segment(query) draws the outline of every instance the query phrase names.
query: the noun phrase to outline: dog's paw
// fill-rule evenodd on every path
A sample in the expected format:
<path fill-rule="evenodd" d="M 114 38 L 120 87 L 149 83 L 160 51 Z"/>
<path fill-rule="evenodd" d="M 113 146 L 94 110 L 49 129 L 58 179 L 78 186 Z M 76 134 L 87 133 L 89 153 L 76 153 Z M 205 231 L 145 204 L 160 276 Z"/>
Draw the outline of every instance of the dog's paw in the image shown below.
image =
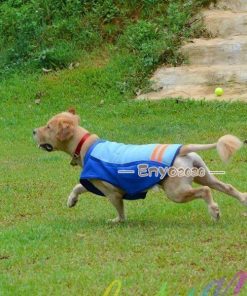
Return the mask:
<path fill-rule="evenodd" d="M 208 206 L 208 209 L 210 214 L 215 221 L 218 221 L 220 219 L 221 215 L 220 210 L 217 203 L 213 203 L 215 204 Z"/>
<path fill-rule="evenodd" d="M 117 218 L 107 220 L 108 224 L 109 223 L 115 224 L 122 223 L 126 220 L 124 218 L 116 217 Z"/>
<path fill-rule="evenodd" d="M 74 194 L 70 194 L 70 196 L 68 198 L 67 202 L 67 206 L 70 208 L 75 206 L 78 200 L 78 196 Z"/>
<path fill-rule="evenodd" d="M 243 193 L 242 197 L 241 197 L 240 201 L 243 205 L 247 206 L 247 193 Z"/>

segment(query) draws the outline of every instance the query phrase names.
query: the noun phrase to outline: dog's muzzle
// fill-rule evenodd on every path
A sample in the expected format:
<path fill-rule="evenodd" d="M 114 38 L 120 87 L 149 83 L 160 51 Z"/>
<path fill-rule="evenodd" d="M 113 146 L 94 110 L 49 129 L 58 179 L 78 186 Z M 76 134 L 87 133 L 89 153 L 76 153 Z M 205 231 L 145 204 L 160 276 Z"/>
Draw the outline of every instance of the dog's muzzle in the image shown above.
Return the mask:
<path fill-rule="evenodd" d="M 40 144 L 39 147 L 49 152 L 53 151 L 53 146 L 47 143 L 43 144 Z"/>

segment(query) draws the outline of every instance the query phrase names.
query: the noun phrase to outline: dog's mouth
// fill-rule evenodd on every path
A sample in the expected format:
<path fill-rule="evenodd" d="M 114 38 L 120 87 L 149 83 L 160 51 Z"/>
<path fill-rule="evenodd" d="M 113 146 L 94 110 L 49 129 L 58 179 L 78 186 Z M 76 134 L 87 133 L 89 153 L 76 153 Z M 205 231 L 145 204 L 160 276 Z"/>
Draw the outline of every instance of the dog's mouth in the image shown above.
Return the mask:
<path fill-rule="evenodd" d="M 43 143 L 45 144 L 41 144 L 40 143 L 39 148 L 41 148 L 46 151 L 50 152 L 54 150 L 53 146 L 47 143 Z"/>

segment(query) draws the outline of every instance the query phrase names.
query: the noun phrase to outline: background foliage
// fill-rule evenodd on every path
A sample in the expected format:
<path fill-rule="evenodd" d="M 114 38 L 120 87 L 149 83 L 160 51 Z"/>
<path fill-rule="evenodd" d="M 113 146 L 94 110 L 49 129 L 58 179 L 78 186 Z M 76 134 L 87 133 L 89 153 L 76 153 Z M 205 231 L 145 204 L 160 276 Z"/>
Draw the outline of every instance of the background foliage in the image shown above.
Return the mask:
<path fill-rule="evenodd" d="M 182 40 L 194 34 L 197 26 L 195 21 L 191 26 L 191 18 L 202 5 L 207 5 L 211 0 L 186 0 L 180 1 L 140 0 L 100 0 L 6 0 L 0 2 L 0 63 L 1 73 L 5 74 L 14 68 L 23 68 L 24 63 L 30 69 L 36 69 L 44 67 L 50 69 L 60 69 L 66 67 L 71 63 L 81 59 L 85 53 L 104 46 L 113 45 L 117 51 L 124 50 L 140 58 L 143 65 L 149 72 L 157 63 L 162 62 L 177 64 L 183 61 L 177 52 Z"/>

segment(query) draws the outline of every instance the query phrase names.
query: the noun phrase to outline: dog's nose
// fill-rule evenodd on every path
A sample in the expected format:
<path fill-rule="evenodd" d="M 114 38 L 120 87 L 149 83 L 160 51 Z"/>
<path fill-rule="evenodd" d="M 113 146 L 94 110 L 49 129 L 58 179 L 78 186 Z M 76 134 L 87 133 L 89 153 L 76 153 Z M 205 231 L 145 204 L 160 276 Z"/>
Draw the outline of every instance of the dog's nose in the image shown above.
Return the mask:
<path fill-rule="evenodd" d="M 36 135 L 36 129 L 33 130 L 33 135 Z"/>

